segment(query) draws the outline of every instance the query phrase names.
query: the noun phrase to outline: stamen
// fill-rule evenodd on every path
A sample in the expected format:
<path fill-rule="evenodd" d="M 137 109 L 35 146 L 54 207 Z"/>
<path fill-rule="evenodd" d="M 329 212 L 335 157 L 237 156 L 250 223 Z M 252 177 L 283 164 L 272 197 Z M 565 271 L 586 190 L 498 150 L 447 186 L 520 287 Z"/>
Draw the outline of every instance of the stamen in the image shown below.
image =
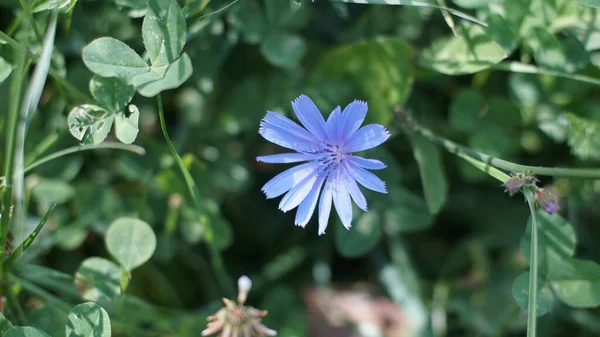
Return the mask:
<path fill-rule="evenodd" d="M 335 171 L 344 160 L 348 153 L 346 153 L 341 149 L 339 145 L 333 145 L 323 142 L 317 151 L 312 154 L 317 154 L 317 158 L 313 161 L 317 163 L 317 174 L 322 175 L 328 175 L 332 172 Z"/>

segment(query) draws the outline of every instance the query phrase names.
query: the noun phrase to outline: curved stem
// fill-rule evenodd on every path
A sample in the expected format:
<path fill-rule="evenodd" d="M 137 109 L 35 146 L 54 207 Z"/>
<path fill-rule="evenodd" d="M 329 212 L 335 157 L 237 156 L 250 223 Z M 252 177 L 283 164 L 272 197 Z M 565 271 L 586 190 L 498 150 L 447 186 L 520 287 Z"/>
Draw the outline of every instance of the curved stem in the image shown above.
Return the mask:
<path fill-rule="evenodd" d="M 182 159 L 177 152 L 169 136 L 167 131 L 162 102 L 160 94 L 157 94 L 157 100 L 161 129 L 164 137 L 169 149 L 179 168 L 182 174 L 189 193 L 195 205 L 196 209 L 202 209 L 202 205 L 200 201 L 199 193 L 192 177 Z M 210 261 L 215 272 L 217 278 L 222 288 L 228 296 L 233 296 L 235 293 L 233 289 L 232 281 L 225 269 L 220 252 L 214 245 L 212 239 L 206 241 L 211 257 Z M 213 228 L 207 228 L 208 233 L 212 236 Z"/>
<path fill-rule="evenodd" d="M 65 149 L 56 152 L 41 158 L 32 163 L 25 167 L 23 173 L 26 173 L 39 166 L 45 163 L 63 156 L 74 153 L 83 151 L 99 149 L 115 149 L 129 151 L 141 155 L 145 155 L 145 149 L 140 146 L 129 144 L 125 144 L 113 142 L 107 142 L 99 144 L 96 145 L 92 144 L 88 144 L 79 146 L 75 146 Z M 6 179 L 6 177 L 0 177 L 0 179 Z"/>
<path fill-rule="evenodd" d="M 421 134 L 428 139 L 441 145 L 449 151 L 456 154 L 463 153 L 492 167 L 514 172 L 523 172 L 530 171 L 535 174 L 539 175 L 554 176 L 559 176 L 577 178 L 600 179 L 600 169 L 586 169 L 564 168 L 559 168 L 535 166 L 522 165 L 487 155 L 465 147 L 437 135 L 430 130 L 415 124 L 412 129 Z"/>
<path fill-rule="evenodd" d="M 548 75 L 552 76 L 565 78 L 577 81 L 591 84 L 596 85 L 600 85 L 600 79 L 595 78 L 583 75 L 575 74 L 571 74 L 564 72 L 550 70 L 538 67 L 528 64 L 517 62 L 506 62 L 504 63 L 500 63 L 492 66 L 492 69 L 503 71 L 507 71 L 516 73 L 535 74 Z"/>
<path fill-rule="evenodd" d="M 528 312 L 527 327 L 527 337 L 536 337 L 537 305 L 538 281 L 538 233 L 534 192 L 531 188 L 524 191 L 531 213 L 532 219 L 530 253 L 530 267 L 529 290 Z"/>

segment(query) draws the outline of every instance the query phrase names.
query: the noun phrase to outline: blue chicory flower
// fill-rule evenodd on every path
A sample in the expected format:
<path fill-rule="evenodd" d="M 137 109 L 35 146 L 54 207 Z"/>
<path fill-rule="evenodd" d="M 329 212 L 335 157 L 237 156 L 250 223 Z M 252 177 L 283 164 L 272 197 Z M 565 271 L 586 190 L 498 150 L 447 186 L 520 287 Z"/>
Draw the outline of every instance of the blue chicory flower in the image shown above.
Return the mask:
<path fill-rule="evenodd" d="M 361 210 L 367 211 L 367 202 L 356 182 L 371 190 L 382 193 L 387 193 L 385 183 L 366 169 L 377 170 L 387 167 L 384 163 L 378 160 L 359 157 L 352 153 L 374 148 L 389 139 L 389 133 L 382 125 L 370 124 L 359 128 L 365 119 L 368 107 L 366 102 L 355 100 L 342 111 L 339 106 L 334 109 L 326 122 L 317 107 L 309 97 L 302 95 L 291 103 L 294 111 L 304 128 L 286 117 L 269 111 L 261 123 L 259 132 L 266 140 L 297 152 L 256 157 L 258 161 L 268 163 L 286 163 L 307 162 L 284 171 L 265 184 L 262 189 L 268 199 L 277 197 L 287 192 L 278 206 L 284 213 L 298 206 L 295 220 L 296 225 L 305 227 L 314 212 L 320 193 L 319 208 L 319 235 L 324 234 L 327 228 L 332 202 L 345 228 L 351 228 L 352 210 L 351 198 Z"/>

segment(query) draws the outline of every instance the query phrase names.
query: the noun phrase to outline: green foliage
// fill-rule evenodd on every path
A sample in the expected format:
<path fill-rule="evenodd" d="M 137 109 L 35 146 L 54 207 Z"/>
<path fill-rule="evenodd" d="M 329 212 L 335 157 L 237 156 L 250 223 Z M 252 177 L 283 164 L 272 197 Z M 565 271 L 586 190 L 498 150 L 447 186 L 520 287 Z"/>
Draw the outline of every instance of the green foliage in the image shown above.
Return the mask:
<path fill-rule="evenodd" d="M 373 122 L 387 124 L 391 121 L 392 116 L 391 112 L 393 107 L 404 102 L 408 93 L 412 80 L 411 57 L 412 52 L 408 44 L 400 39 L 382 39 L 373 41 L 362 42 L 335 49 L 322 56 L 320 63 L 312 78 L 314 88 L 317 92 L 322 90 L 323 79 L 326 78 L 333 83 L 352 83 L 368 101 L 370 105 L 370 114 L 369 119 Z M 329 97 L 324 98 L 331 102 L 339 101 L 337 92 Z"/>
<path fill-rule="evenodd" d="M 353 222 L 354 223 L 353 230 L 348 231 L 337 226 L 335 230 L 335 242 L 337 250 L 341 255 L 349 258 L 361 256 L 372 250 L 377 245 L 381 238 L 382 225 L 378 213 L 372 212 L 362 213 L 354 212 L 354 214 L 358 213 L 359 215 L 354 217 Z"/>
<path fill-rule="evenodd" d="M 438 213 L 445 203 L 447 198 L 448 190 L 448 186 L 439 150 L 432 143 L 421 136 L 417 135 L 412 135 L 411 140 L 414 156 L 419 168 L 421 178 L 426 202 L 431 213 Z"/>
<path fill-rule="evenodd" d="M 0 297 L 5 298 L 0 317 L 1 336 L 199 336 L 206 327 L 206 316 L 217 311 L 223 297 L 236 300 L 235 281 L 242 273 L 251 276 L 254 285 L 246 304 L 270 312 L 261 321 L 282 336 L 320 336 L 363 334 L 367 323 L 372 335 L 441 336 L 536 336 L 528 323 L 538 327 L 537 336 L 592 336 L 600 333 L 600 281 L 599 217 L 600 105 L 596 88 L 600 83 L 600 4 L 590 0 L 421 1 L 403 0 L 208 0 L 22 1 L 3 1 L 0 34 L 0 182 L 0 247 L 6 247 L 0 271 Z M 369 110 L 364 123 L 379 123 L 392 135 L 381 147 L 355 154 L 383 161 L 388 167 L 373 172 L 386 183 L 387 195 L 363 189 L 369 212 L 353 208 L 352 229 L 345 229 L 334 210 L 325 236 L 316 236 L 318 223 L 314 217 L 304 229 L 294 227 L 294 212 L 277 211 L 278 200 L 266 200 L 259 189 L 270 179 L 291 166 L 256 163 L 256 157 L 286 151 L 265 141 L 257 132 L 267 109 L 299 122 L 289 102 L 303 93 L 311 97 L 325 116 L 357 99 L 367 102 Z M 538 259 L 531 261 L 532 223 L 520 191 L 510 198 L 501 183 L 530 169 L 537 173 L 539 187 L 556 195 L 561 210 L 552 215 L 537 210 Z M 391 329 L 401 316 L 399 332 L 373 323 L 380 319 Z M 537 282 L 530 283 L 537 267 Z"/>
<path fill-rule="evenodd" d="M 82 57 L 85 64 L 92 72 L 103 77 L 117 77 L 132 85 L 142 96 L 151 97 L 156 95 L 165 90 L 177 88 L 191 76 L 193 70 L 190 58 L 186 53 L 182 53 L 185 43 L 187 26 L 180 8 L 176 1 L 168 0 L 149 1 L 148 11 L 144 18 L 142 29 L 143 42 L 151 62 L 151 67 L 132 49 L 126 44 L 121 41 L 111 37 L 103 37 L 95 40 L 83 48 Z"/>
<path fill-rule="evenodd" d="M 457 27 L 458 36 L 454 36 L 439 39 L 433 42 L 431 46 L 423 51 L 419 57 L 419 64 L 424 67 L 432 69 L 442 73 L 451 75 L 468 74 L 474 73 L 480 71 L 500 62 L 506 57 L 504 50 L 493 40 L 486 34 L 484 29 L 476 25 L 463 24 Z"/>

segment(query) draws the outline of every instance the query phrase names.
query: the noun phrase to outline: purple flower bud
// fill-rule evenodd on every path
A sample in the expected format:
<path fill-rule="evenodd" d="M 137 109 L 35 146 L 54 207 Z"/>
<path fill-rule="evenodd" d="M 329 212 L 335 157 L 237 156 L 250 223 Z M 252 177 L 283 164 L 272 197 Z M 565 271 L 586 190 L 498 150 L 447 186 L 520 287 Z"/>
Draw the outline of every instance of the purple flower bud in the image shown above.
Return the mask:
<path fill-rule="evenodd" d="M 508 180 L 502 185 L 506 188 L 505 192 L 508 192 L 510 196 L 512 196 L 518 192 L 519 192 L 524 183 L 522 178 L 518 175 L 512 177 Z"/>
<path fill-rule="evenodd" d="M 547 213 L 552 214 L 556 213 L 559 209 L 558 201 L 556 196 L 544 189 L 538 189 L 536 192 L 536 201 L 540 207 L 542 207 Z"/>

